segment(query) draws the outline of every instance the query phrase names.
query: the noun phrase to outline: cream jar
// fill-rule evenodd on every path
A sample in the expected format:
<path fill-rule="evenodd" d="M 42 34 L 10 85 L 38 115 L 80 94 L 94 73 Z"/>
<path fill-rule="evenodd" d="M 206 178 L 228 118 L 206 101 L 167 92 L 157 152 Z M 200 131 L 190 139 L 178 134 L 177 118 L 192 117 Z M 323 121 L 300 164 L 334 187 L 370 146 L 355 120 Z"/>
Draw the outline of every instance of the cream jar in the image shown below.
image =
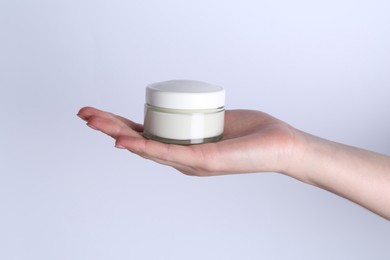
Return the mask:
<path fill-rule="evenodd" d="M 223 137 L 224 119 L 225 92 L 223 88 L 218 86 L 198 81 L 188 80 L 172 80 L 152 84 L 146 87 L 146 98 L 144 120 L 144 130 L 143 134 L 146 138 L 166 143 L 188 145 L 219 141 Z"/>

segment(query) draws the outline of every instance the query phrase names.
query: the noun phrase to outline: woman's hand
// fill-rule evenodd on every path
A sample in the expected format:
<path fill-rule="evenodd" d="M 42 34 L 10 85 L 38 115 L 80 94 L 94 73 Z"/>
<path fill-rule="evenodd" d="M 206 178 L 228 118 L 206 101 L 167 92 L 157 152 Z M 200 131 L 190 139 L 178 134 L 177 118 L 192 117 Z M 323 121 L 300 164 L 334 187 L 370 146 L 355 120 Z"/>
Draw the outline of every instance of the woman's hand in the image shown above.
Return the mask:
<path fill-rule="evenodd" d="M 206 176 L 236 173 L 272 171 L 281 172 L 287 171 L 293 159 L 299 157 L 296 149 L 296 143 L 298 131 L 285 123 L 263 112 L 247 110 L 229 110 L 225 112 L 225 126 L 223 139 L 216 143 L 210 143 L 187 146 L 168 144 L 146 139 L 142 136 L 143 126 L 122 117 L 90 107 L 80 109 L 78 116 L 87 121 L 87 125 L 112 137 L 116 140 L 116 147 L 124 148 L 145 158 L 173 167 L 187 175 Z"/>
<path fill-rule="evenodd" d="M 390 157 L 388 156 L 333 142 L 302 132 L 275 118 L 259 111 L 241 110 L 226 110 L 224 136 L 220 142 L 186 146 L 167 144 L 145 139 L 142 135 L 143 126 L 122 117 L 90 107 L 86 107 L 81 109 L 78 115 L 87 121 L 87 125 L 112 137 L 116 140 L 116 147 L 124 148 L 145 158 L 173 167 L 187 175 L 206 176 L 227 174 L 271 171 L 283 173 L 296 179 L 332 192 L 357 203 L 390 220 Z"/>
<path fill-rule="evenodd" d="M 84 107 L 78 114 L 91 128 L 102 131 L 116 140 L 116 147 L 126 149 L 143 157 L 175 168 L 185 174 L 199 176 L 207 176 L 238 173 L 263 172 L 279 172 L 304 182 L 332 192 L 357 203 L 390 220 L 390 157 L 362 149 L 333 142 L 302 132 L 275 118 L 262 112 L 247 110 L 226 110 L 224 136 L 220 142 L 185 146 L 161 143 L 156 141 L 146 139 L 142 136 L 143 126 L 122 117 L 90 107 Z"/>

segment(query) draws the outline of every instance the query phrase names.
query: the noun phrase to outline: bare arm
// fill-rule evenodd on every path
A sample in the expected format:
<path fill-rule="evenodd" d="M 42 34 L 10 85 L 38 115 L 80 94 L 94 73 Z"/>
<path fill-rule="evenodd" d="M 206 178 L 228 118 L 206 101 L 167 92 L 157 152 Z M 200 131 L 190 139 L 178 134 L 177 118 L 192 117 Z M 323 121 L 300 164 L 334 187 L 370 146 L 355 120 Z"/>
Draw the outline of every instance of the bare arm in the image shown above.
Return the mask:
<path fill-rule="evenodd" d="M 261 172 L 279 172 L 309 184 L 322 188 L 346 198 L 390 220 L 390 157 L 372 152 L 322 139 L 300 131 L 277 119 L 260 111 L 244 110 L 234 110 L 226 111 L 224 137 L 221 142 L 189 146 L 165 144 L 143 138 L 142 133 L 143 129 L 141 125 L 119 116 L 89 107 L 84 107 L 78 114 L 82 119 L 86 120 L 88 125 L 94 129 L 102 131 L 116 140 L 116 147 L 126 149 L 145 158 L 173 167 L 185 174 L 197 176 L 207 176 L 240 173 Z"/>
<path fill-rule="evenodd" d="M 319 138 L 306 133 L 302 133 L 303 139 L 301 142 L 301 158 L 297 160 L 294 166 L 289 169 L 286 174 L 302 181 L 330 191 L 357 203 L 378 214 L 390 220 L 390 157 L 369 151 Z"/>

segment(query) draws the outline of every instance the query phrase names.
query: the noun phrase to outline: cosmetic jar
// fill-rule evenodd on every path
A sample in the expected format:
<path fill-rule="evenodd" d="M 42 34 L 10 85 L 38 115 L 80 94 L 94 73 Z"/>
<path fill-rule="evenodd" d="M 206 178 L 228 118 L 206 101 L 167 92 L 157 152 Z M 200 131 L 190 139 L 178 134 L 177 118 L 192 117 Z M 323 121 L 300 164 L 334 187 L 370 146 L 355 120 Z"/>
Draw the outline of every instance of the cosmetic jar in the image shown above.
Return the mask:
<path fill-rule="evenodd" d="M 224 120 L 225 90 L 221 87 L 203 82 L 190 80 L 172 80 L 151 84 L 146 87 L 146 97 L 144 119 L 144 130 L 143 134 L 146 138 L 166 143 L 186 145 L 206 143 L 219 141 L 222 138 L 224 126 Z"/>

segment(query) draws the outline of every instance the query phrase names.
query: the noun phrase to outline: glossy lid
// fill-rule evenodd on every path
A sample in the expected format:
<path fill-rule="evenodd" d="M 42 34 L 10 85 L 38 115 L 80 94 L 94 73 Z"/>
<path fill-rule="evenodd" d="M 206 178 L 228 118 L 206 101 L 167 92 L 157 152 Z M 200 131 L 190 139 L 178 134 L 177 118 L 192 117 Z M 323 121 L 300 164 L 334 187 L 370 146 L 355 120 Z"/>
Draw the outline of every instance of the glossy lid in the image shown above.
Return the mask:
<path fill-rule="evenodd" d="M 151 84 L 146 87 L 146 103 L 153 106 L 165 108 L 178 109 L 209 109 L 223 107 L 225 104 L 225 91 L 222 87 L 203 82 L 191 80 L 170 80 Z"/>

